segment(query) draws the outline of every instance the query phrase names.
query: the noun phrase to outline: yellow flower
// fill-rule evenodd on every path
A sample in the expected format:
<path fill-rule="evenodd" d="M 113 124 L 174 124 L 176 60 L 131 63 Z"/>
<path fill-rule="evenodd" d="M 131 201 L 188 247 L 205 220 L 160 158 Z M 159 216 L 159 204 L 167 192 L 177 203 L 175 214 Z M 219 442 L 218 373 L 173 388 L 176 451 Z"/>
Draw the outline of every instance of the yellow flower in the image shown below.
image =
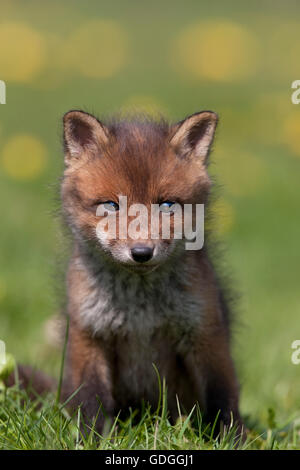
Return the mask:
<path fill-rule="evenodd" d="M 197 79 L 205 79 L 217 81 L 232 81 L 246 78 L 251 75 L 256 71 L 258 61 L 257 57 L 259 50 L 258 44 L 253 34 L 242 26 L 229 21 L 222 20 L 218 21 L 211 21 L 196 23 L 184 29 L 175 42 L 172 53 L 172 57 L 176 64 L 176 67 L 185 74 Z"/>
<path fill-rule="evenodd" d="M 282 141 L 287 145 L 291 152 L 300 157 L 300 109 L 298 109 L 293 113 L 292 113 L 283 121 L 282 134 Z"/>
<path fill-rule="evenodd" d="M 45 47 L 43 37 L 37 32 L 27 25 L 22 23 L 5 22 L 0 25 L 0 53 L 1 75 L 1 79 L 6 80 L 20 82 L 30 82 L 41 70 L 44 66 L 45 62 Z"/>
<path fill-rule="evenodd" d="M 10 138 L 3 148 L 2 155 L 2 167 L 6 174 L 12 178 L 18 180 L 29 180 L 38 177 L 44 169 L 46 162 L 46 150 L 42 142 L 33 136 L 24 134 L 20 134 Z"/>

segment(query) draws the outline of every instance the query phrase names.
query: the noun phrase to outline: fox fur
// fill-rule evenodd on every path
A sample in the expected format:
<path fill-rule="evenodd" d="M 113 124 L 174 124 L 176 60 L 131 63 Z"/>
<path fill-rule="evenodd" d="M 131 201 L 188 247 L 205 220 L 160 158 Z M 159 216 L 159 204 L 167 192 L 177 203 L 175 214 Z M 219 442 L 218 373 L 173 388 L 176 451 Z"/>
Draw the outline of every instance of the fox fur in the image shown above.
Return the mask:
<path fill-rule="evenodd" d="M 96 206 L 107 201 L 117 202 L 119 195 L 126 195 L 129 204 L 142 203 L 147 206 L 164 201 L 175 201 L 180 204 L 207 204 L 211 187 L 211 181 L 207 171 L 209 154 L 218 119 L 215 113 L 208 111 L 193 114 L 177 124 L 170 124 L 163 120 L 158 121 L 145 117 L 100 121 L 90 114 L 80 111 L 69 111 L 64 117 L 64 142 L 65 168 L 61 187 L 62 209 L 73 238 L 73 250 L 67 273 L 67 314 L 69 318 L 69 336 L 63 389 L 66 397 L 79 388 L 73 399 L 73 406 L 82 405 L 84 419 L 89 423 L 98 415 L 96 426 L 101 433 L 105 417 L 114 417 L 120 410 L 139 407 L 142 399 L 156 408 L 159 392 L 155 365 L 161 377 L 166 379 L 168 407 L 171 419 L 175 420 L 178 414 L 177 397 L 183 410 L 187 412 L 198 402 L 207 421 L 214 422 L 218 412 L 220 422 L 228 426 L 232 420 L 242 429 L 242 423 L 239 412 L 239 387 L 230 351 L 230 314 L 205 244 L 201 250 L 187 251 L 184 247 L 184 240 L 164 239 L 120 240 L 97 236 L 96 229 L 99 218 L 96 214 Z M 137 242 L 153 250 L 152 259 L 139 264 L 131 257 L 132 249 Z M 100 401 L 103 408 L 99 414 Z"/>

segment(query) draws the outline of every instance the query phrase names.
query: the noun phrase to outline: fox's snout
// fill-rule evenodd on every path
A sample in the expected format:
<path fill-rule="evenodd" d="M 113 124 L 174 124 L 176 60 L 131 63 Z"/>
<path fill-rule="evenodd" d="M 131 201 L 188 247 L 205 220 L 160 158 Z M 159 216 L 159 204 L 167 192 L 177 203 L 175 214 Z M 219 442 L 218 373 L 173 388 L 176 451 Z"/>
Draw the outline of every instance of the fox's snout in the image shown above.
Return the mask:
<path fill-rule="evenodd" d="M 144 263 L 151 260 L 152 256 L 153 258 L 154 247 L 152 246 L 147 245 L 139 243 L 140 244 L 135 244 L 131 249 L 131 255 L 134 261 L 138 263 Z"/>
<path fill-rule="evenodd" d="M 143 268 L 143 270 L 154 268 L 156 268 L 167 260 L 174 248 L 173 244 L 168 240 L 162 240 L 139 239 L 135 240 L 130 240 L 120 241 L 116 240 L 111 243 L 106 244 L 106 249 L 114 259 L 118 263 L 125 267 L 134 268 Z"/>

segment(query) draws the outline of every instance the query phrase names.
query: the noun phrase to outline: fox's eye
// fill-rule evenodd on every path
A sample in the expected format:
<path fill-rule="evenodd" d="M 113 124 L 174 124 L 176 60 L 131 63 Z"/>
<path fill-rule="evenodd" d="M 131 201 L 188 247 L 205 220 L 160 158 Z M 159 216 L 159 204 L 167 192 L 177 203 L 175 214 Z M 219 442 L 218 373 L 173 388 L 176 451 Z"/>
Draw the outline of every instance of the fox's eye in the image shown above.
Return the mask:
<path fill-rule="evenodd" d="M 101 203 L 106 210 L 111 212 L 115 212 L 119 210 L 119 205 L 113 201 L 108 201 Z"/>
<path fill-rule="evenodd" d="M 178 203 L 171 201 L 165 201 L 161 203 L 159 207 L 160 211 L 166 213 L 174 213 L 178 207 Z"/>

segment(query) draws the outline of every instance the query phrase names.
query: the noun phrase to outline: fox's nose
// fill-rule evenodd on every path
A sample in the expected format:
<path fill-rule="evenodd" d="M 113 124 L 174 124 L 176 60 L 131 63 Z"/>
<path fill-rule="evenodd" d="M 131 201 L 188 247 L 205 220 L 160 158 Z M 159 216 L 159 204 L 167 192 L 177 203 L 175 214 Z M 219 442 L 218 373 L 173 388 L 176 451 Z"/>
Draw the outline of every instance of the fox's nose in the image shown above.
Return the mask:
<path fill-rule="evenodd" d="M 140 245 L 135 245 L 131 250 L 132 257 L 136 262 L 143 263 L 148 261 L 152 258 L 153 254 L 153 248 L 146 245 L 138 244 Z"/>

